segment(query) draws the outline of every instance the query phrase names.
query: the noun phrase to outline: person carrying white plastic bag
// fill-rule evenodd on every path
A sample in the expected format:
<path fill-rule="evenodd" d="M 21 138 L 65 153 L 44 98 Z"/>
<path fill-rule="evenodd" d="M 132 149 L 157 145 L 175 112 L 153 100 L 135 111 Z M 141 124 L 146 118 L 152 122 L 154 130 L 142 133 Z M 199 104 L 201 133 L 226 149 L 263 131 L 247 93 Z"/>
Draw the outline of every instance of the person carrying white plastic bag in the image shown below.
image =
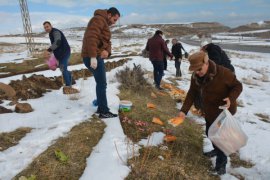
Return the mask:
<path fill-rule="evenodd" d="M 190 63 L 189 70 L 193 72 L 191 79 L 190 87 L 183 105 L 178 116 L 184 119 L 193 104 L 199 110 L 203 113 L 206 124 L 206 134 L 208 137 L 208 130 L 220 114 L 223 111 L 219 107 L 225 104 L 231 114 L 235 115 L 237 108 L 237 104 L 236 100 L 242 92 L 242 86 L 241 82 L 237 80 L 235 74 L 228 69 L 222 66 L 218 65 L 208 57 L 207 53 L 201 51 L 190 55 L 188 59 Z M 218 174 L 221 175 L 226 173 L 227 156 L 225 154 L 220 148 L 212 144 L 214 149 L 209 152 L 204 152 L 203 154 L 208 157 L 212 157 L 216 156 L 216 162 L 214 171 Z"/>
<path fill-rule="evenodd" d="M 219 107 L 223 110 L 214 122 L 210 127 L 208 131 L 208 136 L 211 141 L 221 150 L 228 156 L 233 153 L 240 149 L 242 147 L 246 145 L 248 138 L 246 134 L 244 133 L 239 124 L 233 117 L 226 107 Z"/>

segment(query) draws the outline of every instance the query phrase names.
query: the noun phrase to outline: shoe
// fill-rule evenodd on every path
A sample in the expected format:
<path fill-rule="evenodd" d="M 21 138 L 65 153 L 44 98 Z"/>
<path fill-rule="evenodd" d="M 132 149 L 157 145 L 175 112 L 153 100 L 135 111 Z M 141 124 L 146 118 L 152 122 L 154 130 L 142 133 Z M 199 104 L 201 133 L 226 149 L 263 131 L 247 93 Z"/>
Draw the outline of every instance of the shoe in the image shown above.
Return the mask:
<path fill-rule="evenodd" d="M 74 94 L 79 93 L 79 90 L 76 89 L 71 87 L 72 86 L 66 86 L 64 87 L 63 88 L 63 94 Z"/>
<path fill-rule="evenodd" d="M 156 87 L 155 85 L 156 89 L 161 90 L 159 91 L 165 90 L 159 86 L 156 85 Z"/>
<path fill-rule="evenodd" d="M 101 113 L 99 114 L 99 118 L 103 119 L 106 118 L 113 118 L 119 116 L 116 114 L 114 114 L 110 112 L 105 112 L 107 113 Z"/>
<path fill-rule="evenodd" d="M 215 172 L 216 171 L 218 175 L 222 175 L 226 174 L 226 166 L 223 166 L 219 168 L 215 168 Z"/>
<path fill-rule="evenodd" d="M 214 148 L 214 150 L 207 152 L 203 153 L 203 155 L 210 158 L 213 157 L 217 156 L 217 152 Z"/>
<path fill-rule="evenodd" d="M 98 110 L 94 113 L 97 115 L 101 114 L 102 113 Z"/>

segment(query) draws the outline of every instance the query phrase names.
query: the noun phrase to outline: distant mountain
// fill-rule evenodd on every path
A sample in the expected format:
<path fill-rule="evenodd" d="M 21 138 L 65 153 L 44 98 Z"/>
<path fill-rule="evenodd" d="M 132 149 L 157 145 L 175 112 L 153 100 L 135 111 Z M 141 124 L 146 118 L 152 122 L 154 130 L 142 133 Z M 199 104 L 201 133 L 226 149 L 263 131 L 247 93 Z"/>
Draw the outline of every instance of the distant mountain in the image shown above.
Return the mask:
<path fill-rule="evenodd" d="M 252 31 L 259 30 L 270 29 L 270 21 L 259 21 L 261 22 L 252 23 L 244 25 L 239 26 L 230 30 L 230 32 L 237 32 Z"/>
<path fill-rule="evenodd" d="M 215 22 L 199 22 L 195 23 L 190 23 L 180 24 L 182 23 L 176 24 L 178 23 L 172 24 L 174 23 L 166 24 L 140 24 L 124 25 L 116 27 L 112 30 L 114 34 L 127 34 L 128 31 L 130 35 L 145 35 L 152 36 L 154 31 L 158 29 L 163 31 L 166 37 L 170 38 L 173 37 L 179 37 L 192 34 L 208 34 L 222 32 L 227 32 L 231 29 L 230 28 L 219 23 Z"/>
<path fill-rule="evenodd" d="M 158 29 L 163 31 L 166 37 L 171 38 L 176 37 L 180 37 L 188 35 L 192 35 L 197 34 L 197 35 L 204 34 L 210 34 L 222 32 L 227 32 L 231 31 L 230 27 L 229 27 L 217 22 L 195 22 L 191 23 L 171 23 L 141 24 L 135 24 L 123 25 L 119 25 L 112 27 L 112 32 L 114 37 L 120 36 L 122 37 L 126 37 L 128 38 L 133 36 L 138 37 L 148 37 L 152 36 L 154 32 Z M 79 35 L 83 35 L 83 33 L 86 27 L 71 27 L 73 28 L 63 29 L 64 32 L 67 32 L 72 36 L 79 32 Z M 32 34 L 35 37 L 44 37 L 46 33 L 44 32 L 36 32 Z M 15 35 L 14 34 L 12 35 L 2 35 L 5 36 L 23 36 L 23 34 L 19 34 Z"/>

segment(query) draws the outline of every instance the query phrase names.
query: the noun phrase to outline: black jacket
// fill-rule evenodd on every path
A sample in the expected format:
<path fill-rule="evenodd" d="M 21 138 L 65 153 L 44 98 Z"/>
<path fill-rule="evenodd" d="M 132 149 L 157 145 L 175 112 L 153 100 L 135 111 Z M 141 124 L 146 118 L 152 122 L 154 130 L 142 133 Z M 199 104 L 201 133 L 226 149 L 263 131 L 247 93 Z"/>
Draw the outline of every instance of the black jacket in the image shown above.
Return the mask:
<path fill-rule="evenodd" d="M 209 45 L 208 43 L 206 50 L 208 53 L 209 59 L 213 60 L 216 64 L 223 66 L 229 69 L 233 72 L 235 71 L 234 67 L 233 67 L 229 58 L 227 55 L 219 46 L 212 43 L 210 43 Z"/>
<path fill-rule="evenodd" d="M 182 59 L 182 48 L 185 52 L 185 50 L 182 45 L 182 44 L 178 42 L 179 43 L 174 44 L 172 47 L 172 53 L 176 60 L 181 59 Z"/>
<path fill-rule="evenodd" d="M 62 31 L 59 30 L 55 28 L 52 28 L 52 30 L 49 34 L 50 40 L 52 45 L 54 45 L 54 47 L 52 50 L 52 46 L 47 50 L 52 51 L 53 51 L 54 55 L 55 55 L 56 59 L 60 61 L 66 57 L 70 54 L 70 47 L 66 38 L 62 32 Z M 57 42 L 55 39 L 54 32 L 59 32 L 60 34 L 60 38 Z"/>

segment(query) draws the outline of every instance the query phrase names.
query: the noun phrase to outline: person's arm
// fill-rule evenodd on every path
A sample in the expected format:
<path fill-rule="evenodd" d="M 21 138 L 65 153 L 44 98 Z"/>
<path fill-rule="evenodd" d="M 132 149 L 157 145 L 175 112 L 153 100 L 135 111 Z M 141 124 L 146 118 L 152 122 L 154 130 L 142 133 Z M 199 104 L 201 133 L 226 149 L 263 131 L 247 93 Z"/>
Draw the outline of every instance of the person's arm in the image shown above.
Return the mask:
<path fill-rule="evenodd" d="M 227 68 L 224 72 L 224 76 L 227 77 L 225 81 L 227 85 L 230 89 L 230 91 L 228 97 L 232 103 L 233 102 L 236 101 L 237 97 L 238 98 L 242 91 L 243 90 L 242 83 L 238 80 L 237 79 L 234 73 L 233 73 L 228 69 Z"/>
<path fill-rule="evenodd" d="M 146 48 L 146 51 L 149 51 L 149 41 L 148 39 L 146 46 L 145 50 Z"/>
<path fill-rule="evenodd" d="M 186 54 L 186 51 L 182 45 L 181 43 L 181 47 Z"/>
<path fill-rule="evenodd" d="M 112 56 L 111 55 L 111 41 L 109 41 L 109 44 L 107 48 L 106 47 L 106 51 L 109 53 L 108 57 Z"/>
<path fill-rule="evenodd" d="M 172 52 L 171 54 L 167 46 L 166 45 L 165 41 L 163 39 L 162 41 L 162 46 L 163 52 L 164 52 L 169 56 L 170 56 L 171 59 L 173 56 Z"/>
<path fill-rule="evenodd" d="M 88 27 L 87 34 L 85 34 L 86 38 L 86 43 L 88 43 L 88 48 L 87 50 L 91 58 L 94 57 L 96 58 L 97 56 L 99 41 L 104 24 L 103 20 L 100 20 L 99 17 L 93 17 L 89 23 Z"/>
<path fill-rule="evenodd" d="M 58 31 L 54 31 L 53 34 L 54 40 L 53 44 L 49 47 L 47 51 L 50 52 L 51 52 L 57 49 L 61 44 L 61 33 Z"/>
<path fill-rule="evenodd" d="M 181 107 L 180 112 L 182 112 L 186 115 L 190 109 L 193 104 L 196 93 L 197 93 L 194 80 L 192 78 L 191 82 L 190 87 L 185 100 L 183 106 Z"/>

